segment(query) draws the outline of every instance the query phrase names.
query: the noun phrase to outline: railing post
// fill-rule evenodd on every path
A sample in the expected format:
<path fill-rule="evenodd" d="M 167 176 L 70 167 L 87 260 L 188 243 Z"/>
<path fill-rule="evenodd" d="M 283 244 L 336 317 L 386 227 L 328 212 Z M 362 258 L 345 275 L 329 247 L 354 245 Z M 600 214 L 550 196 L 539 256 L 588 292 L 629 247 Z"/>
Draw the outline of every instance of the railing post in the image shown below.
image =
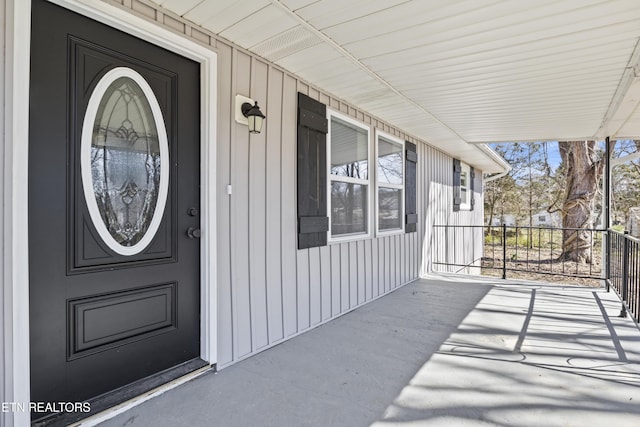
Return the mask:
<path fill-rule="evenodd" d="M 606 292 L 610 292 L 611 272 L 611 263 L 612 241 L 612 234 L 610 229 L 606 229 L 603 233 L 603 244 L 604 250 L 603 257 L 605 268 L 604 274 L 605 276 L 605 280 Z"/>
<path fill-rule="evenodd" d="M 629 230 L 624 230 L 623 256 L 622 277 L 621 292 L 622 306 L 619 318 L 620 317 L 623 318 L 627 317 L 627 311 L 625 305 L 625 301 L 627 301 L 627 294 L 629 275 L 629 240 L 627 236 L 629 235 Z"/>
<path fill-rule="evenodd" d="M 603 235 L 606 240 L 606 245 L 604 245 L 603 261 L 605 265 L 605 275 L 606 291 L 610 292 L 611 275 L 610 262 L 611 264 L 612 239 L 610 219 L 610 207 L 611 185 L 611 153 L 613 146 L 608 135 L 605 140 L 605 151 L 603 177 L 603 197 L 602 228 L 605 230 Z"/>
<path fill-rule="evenodd" d="M 506 233 L 507 226 L 503 222 L 502 227 L 502 237 L 503 255 L 502 278 L 503 280 L 507 278 L 506 273 L 507 272 L 506 265 L 506 248 L 507 232 Z"/>

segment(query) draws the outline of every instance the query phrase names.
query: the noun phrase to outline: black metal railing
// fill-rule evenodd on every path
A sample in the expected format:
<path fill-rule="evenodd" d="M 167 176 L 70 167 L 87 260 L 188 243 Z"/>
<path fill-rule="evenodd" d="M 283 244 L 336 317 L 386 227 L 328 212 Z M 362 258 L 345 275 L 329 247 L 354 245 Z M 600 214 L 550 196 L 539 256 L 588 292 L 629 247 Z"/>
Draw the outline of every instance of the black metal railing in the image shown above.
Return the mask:
<path fill-rule="evenodd" d="M 640 323 L 640 240 L 636 238 L 629 236 L 627 232 L 622 233 L 610 230 L 609 234 L 610 248 L 608 255 L 609 275 L 608 282 L 614 289 L 620 298 L 623 304 L 621 312 L 622 317 L 626 316 L 627 310 L 632 316 L 637 323 Z"/>
<path fill-rule="evenodd" d="M 601 260 L 602 256 L 604 230 L 594 229 L 560 228 L 517 226 L 487 226 L 435 225 L 432 243 L 432 263 L 435 271 L 460 271 L 471 268 L 480 269 L 482 274 L 497 275 L 506 278 L 512 272 L 535 274 L 596 280 L 604 279 Z M 581 248 L 579 259 L 574 259 L 563 242 L 568 242 Z"/>
<path fill-rule="evenodd" d="M 516 226 L 434 225 L 431 252 L 434 271 L 473 273 L 508 278 L 536 278 L 536 275 L 544 275 L 546 279 L 561 280 L 568 278 L 572 280 L 605 282 L 608 290 L 611 286 L 622 300 L 621 317 L 630 313 L 636 323 L 640 323 L 640 239 L 612 230 Z M 577 247 L 581 256 L 575 257 Z"/>

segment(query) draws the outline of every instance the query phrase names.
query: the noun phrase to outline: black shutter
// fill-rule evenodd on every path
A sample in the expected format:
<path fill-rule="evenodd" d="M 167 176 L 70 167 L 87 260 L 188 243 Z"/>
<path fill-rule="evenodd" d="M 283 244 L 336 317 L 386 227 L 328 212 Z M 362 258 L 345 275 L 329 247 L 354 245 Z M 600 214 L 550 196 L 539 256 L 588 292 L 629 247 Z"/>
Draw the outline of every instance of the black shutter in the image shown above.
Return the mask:
<path fill-rule="evenodd" d="M 417 152 L 416 145 L 407 141 L 405 143 L 405 216 L 406 220 L 405 231 L 406 233 L 415 232 L 417 224 L 416 196 L 417 192 L 416 187 L 417 179 L 416 175 L 417 157 Z"/>
<path fill-rule="evenodd" d="M 470 167 L 470 192 L 469 190 L 470 196 L 470 210 L 472 211 L 474 210 L 475 200 L 474 194 L 475 184 L 474 185 L 475 177 L 475 171 L 473 167 Z"/>
<path fill-rule="evenodd" d="M 327 214 L 327 176 L 326 135 L 328 130 L 325 105 L 301 93 L 298 93 L 297 161 L 297 199 L 298 221 L 298 249 L 327 245 L 327 233 L 329 225 L 329 220 Z"/>
<path fill-rule="evenodd" d="M 457 159 L 453 159 L 453 211 L 455 212 L 460 211 L 461 197 L 460 187 L 461 181 L 461 162 Z"/>

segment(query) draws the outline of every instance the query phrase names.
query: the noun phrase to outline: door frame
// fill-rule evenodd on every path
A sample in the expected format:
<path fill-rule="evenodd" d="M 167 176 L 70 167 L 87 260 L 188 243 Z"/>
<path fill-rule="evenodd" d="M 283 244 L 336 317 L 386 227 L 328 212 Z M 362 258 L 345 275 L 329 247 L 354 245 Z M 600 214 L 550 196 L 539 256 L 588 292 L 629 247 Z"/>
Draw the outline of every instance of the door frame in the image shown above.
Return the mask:
<path fill-rule="evenodd" d="M 30 402 L 30 371 L 29 352 L 29 286 L 28 239 L 28 204 L 29 78 L 31 22 L 31 0 L 4 0 L 6 6 L 4 18 L 6 51 L 4 69 L 4 122 L 5 154 L 5 214 L 3 232 L 4 297 L 3 318 L 5 358 L 3 369 L 6 381 L 2 395 L 3 401 Z M 211 364 L 217 363 L 216 202 L 217 55 L 215 51 L 146 19 L 137 16 L 128 11 L 99 0 L 47 0 L 53 3 L 93 19 L 198 62 L 201 76 L 200 101 L 201 118 L 200 122 L 201 224 L 202 233 L 200 262 L 201 344 L 200 357 Z M 29 413 L 12 413 L 14 425 L 29 424 Z"/>

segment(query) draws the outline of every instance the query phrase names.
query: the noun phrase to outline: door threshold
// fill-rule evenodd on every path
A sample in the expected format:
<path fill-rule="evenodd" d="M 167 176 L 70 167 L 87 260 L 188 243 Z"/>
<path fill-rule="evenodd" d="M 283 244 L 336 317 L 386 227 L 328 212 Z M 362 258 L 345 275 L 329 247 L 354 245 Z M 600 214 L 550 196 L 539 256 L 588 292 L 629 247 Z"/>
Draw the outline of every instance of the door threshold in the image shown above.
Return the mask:
<path fill-rule="evenodd" d="M 215 365 L 210 365 L 198 357 L 182 364 L 158 373 L 92 399 L 87 400 L 91 406 L 90 414 L 74 413 L 61 413 L 33 422 L 31 426 L 46 427 L 62 426 L 83 427 L 94 426 L 180 385 L 185 383 L 213 369 L 215 372 Z"/>
<path fill-rule="evenodd" d="M 158 396 L 195 378 L 203 374 L 215 369 L 215 365 L 207 365 L 198 369 L 157 387 L 132 398 L 126 401 L 97 413 L 68 426 L 70 427 L 93 427 L 153 398 Z"/>

